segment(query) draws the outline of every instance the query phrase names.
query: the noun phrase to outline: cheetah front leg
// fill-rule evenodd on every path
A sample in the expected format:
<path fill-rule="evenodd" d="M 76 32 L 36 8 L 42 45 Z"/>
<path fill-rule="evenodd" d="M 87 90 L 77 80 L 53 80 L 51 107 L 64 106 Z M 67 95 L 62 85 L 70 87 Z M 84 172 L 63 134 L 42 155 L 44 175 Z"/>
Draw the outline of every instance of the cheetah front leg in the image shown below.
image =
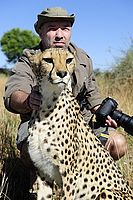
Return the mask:
<path fill-rule="evenodd" d="M 37 192 L 36 190 L 37 194 L 37 200 L 52 200 L 53 192 L 51 187 L 44 181 L 43 182 L 39 176 L 38 175 L 37 182 Z"/>
<path fill-rule="evenodd" d="M 39 176 L 38 176 L 36 181 L 37 187 L 36 191 L 37 195 L 37 200 L 61 200 L 62 194 L 62 188 L 59 187 L 54 181 L 52 189 L 49 184 L 44 181 L 43 182 Z"/>
<path fill-rule="evenodd" d="M 61 200 L 63 192 L 62 188 L 60 187 L 54 182 L 53 185 L 53 196 L 52 200 Z"/>

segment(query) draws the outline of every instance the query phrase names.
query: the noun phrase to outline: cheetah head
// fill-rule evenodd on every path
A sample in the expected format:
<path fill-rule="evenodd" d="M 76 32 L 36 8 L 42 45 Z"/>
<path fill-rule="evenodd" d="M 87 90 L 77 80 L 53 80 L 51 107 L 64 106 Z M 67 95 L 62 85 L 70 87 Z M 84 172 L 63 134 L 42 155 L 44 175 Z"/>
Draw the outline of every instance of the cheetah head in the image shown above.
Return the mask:
<path fill-rule="evenodd" d="M 70 80 L 71 80 L 71 76 L 75 68 L 76 64 L 75 58 L 73 54 L 66 49 L 60 48 L 51 48 L 42 52 L 36 53 L 38 54 L 33 55 L 28 51 L 26 51 L 26 54 L 31 64 L 32 69 L 37 78 L 37 79 L 40 83 L 42 80 L 50 84 L 54 85 L 58 85 L 58 87 L 64 87 L 69 84 Z"/>

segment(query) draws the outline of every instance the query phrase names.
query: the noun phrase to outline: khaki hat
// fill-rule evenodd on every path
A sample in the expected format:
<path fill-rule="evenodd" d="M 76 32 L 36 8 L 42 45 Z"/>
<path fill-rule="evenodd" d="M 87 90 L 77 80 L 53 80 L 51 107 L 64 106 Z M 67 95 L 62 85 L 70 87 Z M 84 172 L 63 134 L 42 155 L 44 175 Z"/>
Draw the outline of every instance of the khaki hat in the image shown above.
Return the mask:
<path fill-rule="evenodd" d="M 38 13 L 38 17 L 37 15 L 38 19 L 37 21 L 34 25 L 34 27 L 37 33 L 39 33 L 39 30 L 42 25 L 47 22 L 62 20 L 68 21 L 72 22 L 71 23 L 72 26 L 75 20 L 75 15 L 73 14 L 69 15 L 67 11 L 64 9 L 60 7 L 54 7 L 52 8 L 48 8 L 40 13 L 39 15 Z"/>

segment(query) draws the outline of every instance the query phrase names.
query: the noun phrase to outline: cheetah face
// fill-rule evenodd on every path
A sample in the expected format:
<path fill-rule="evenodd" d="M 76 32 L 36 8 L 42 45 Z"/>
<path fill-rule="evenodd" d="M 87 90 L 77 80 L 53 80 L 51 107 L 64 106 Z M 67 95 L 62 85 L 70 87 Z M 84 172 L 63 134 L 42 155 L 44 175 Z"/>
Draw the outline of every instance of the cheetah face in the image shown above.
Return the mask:
<path fill-rule="evenodd" d="M 44 51 L 45 52 L 38 53 L 34 55 L 28 55 L 28 57 L 32 65 L 33 72 L 34 72 L 37 78 L 37 74 L 39 74 L 40 79 L 45 79 L 45 83 L 47 81 L 51 83 L 52 84 L 57 84 L 61 86 L 63 85 L 67 85 L 75 68 L 76 63 L 74 55 L 67 50 L 68 49 L 56 48 L 51 48 Z"/>

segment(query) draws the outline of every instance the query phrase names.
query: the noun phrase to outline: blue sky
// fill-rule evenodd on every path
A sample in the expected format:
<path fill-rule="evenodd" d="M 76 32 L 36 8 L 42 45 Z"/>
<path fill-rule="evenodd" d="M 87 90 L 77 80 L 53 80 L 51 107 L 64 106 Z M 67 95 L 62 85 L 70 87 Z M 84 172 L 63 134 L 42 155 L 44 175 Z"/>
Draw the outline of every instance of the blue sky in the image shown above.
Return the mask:
<path fill-rule="evenodd" d="M 72 41 L 78 46 L 86 51 L 91 58 L 92 58 L 94 69 L 99 68 L 102 70 L 110 69 L 113 63 L 115 63 L 115 59 L 121 56 L 121 50 L 126 50 L 130 45 L 130 38 L 133 38 L 133 0 L 21 0 L 23 1 L 15 0 L 1 0 L 0 7 L 0 39 L 4 33 L 14 28 L 18 27 L 21 29 L 26 29 L 31 30 L 35 33 L 33 24 L 35 23 L 37 14 L 41 12 L 45 8 L 57 6 L 63 7 L 68 10 L 70 14 L 74 13 L 76 15 L 76 19 L 75 23 L 73 27 L 73 32 Z M 6 58 L 0 50 L 0 66 L 6 65 Z"/>

